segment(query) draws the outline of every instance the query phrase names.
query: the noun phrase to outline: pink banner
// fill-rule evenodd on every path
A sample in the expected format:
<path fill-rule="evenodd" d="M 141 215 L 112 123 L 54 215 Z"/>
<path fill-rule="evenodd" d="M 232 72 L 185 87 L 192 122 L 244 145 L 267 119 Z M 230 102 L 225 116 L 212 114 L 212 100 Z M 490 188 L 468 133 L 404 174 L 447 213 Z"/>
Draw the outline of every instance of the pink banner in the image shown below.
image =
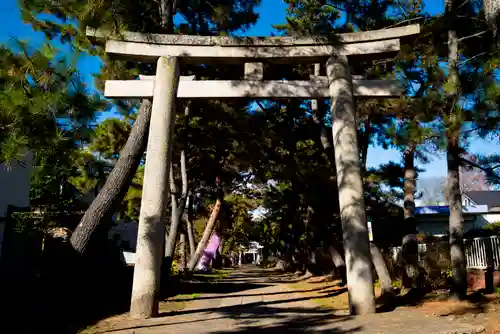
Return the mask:
<path fill-rule="evenodd" d="M 221 239 L 219 235 L 215 232 L 214 232 L 211 237 L 197 266 L 197 269 L 201 271 L 207 271 L 216 257 L 217 255 L 217 251 L 219 247 Z"/>

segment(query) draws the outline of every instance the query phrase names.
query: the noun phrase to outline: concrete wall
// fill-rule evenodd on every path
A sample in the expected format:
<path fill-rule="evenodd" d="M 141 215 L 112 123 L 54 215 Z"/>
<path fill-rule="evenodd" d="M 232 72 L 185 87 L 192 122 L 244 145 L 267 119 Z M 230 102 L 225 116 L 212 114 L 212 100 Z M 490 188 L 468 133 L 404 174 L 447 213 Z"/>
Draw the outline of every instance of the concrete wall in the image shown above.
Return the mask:
<path fill-rule="evenodd" d="M 19 207 L 29 207 L 29 194 L 30 180 L 32 171 L 33 155 L 28 153 L 22 165 L 13 162 L 12 165 L 0 164 L 0 217 L 6 217 L 8 204 Z"/>

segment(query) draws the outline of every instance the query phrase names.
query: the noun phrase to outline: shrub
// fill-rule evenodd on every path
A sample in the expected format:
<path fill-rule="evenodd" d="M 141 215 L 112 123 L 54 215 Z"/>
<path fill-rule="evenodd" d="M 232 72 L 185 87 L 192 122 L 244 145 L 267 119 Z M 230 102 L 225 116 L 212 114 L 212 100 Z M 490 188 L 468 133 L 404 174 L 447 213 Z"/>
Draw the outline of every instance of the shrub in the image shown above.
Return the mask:
<path fill-rule="evenodd" d="M 484 230 L 491 233 L 492 234 L 496 235 L 500 235 L 500 222 L 496 222 L 487 225 L 483 227 Z"/>

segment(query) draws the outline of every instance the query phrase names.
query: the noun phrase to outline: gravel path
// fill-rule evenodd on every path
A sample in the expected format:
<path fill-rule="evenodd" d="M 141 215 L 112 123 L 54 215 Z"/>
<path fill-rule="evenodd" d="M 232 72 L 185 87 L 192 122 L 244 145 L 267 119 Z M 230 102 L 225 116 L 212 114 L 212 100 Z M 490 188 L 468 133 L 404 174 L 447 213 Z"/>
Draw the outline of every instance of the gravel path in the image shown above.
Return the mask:
<path fill-rule="evenodd" d="M 188 303 L 186 309 L 176 312 L 167 313 L 160 317 L 143 321 L 135 321 L 125 320 L 106 333 L 129 334 L 148 334 L 171 333 L 196 334 L 253 333 L 386 333 L 430 334 L 435 333 L 483 333 L 484 328 L 457 321 L 452 321 L 443 317 L 427 316 L 421 312 L 410 309 L 401 309 L 391 312 L 355 317 L 336 315 L 329 309 L 320 307 L 314 303 L 310 294 L 292 290 L 284 278 L 273 274 L 272 272 L 254 267 L 248 267 L 231 273 L 222 283 L 213 284 L 234 285 L 220 290 L 239 292 L 204 294 Z M 336 295 L 340 291 L 324 289 L 321 293 L 323 297 Z"/>

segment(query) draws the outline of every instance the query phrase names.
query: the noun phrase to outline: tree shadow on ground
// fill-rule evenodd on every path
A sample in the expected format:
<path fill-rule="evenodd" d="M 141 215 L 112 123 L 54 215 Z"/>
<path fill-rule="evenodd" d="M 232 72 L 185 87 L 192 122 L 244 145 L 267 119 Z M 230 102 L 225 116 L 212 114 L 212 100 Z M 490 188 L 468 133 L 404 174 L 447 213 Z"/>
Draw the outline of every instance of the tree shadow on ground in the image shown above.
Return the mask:
<path fill-rule="evenodd" d="M 223 307 L 218 307 L 188 310 L 177 311 L 165 313 L 160 314 L 160 316 L 173 316 L 185 314 L 189 314 L 205 312 L 232 313 L 241 311 L 249 308 L 251 309 L 269 305 L 278 304 L 290 303 L 294 302 L 307 301 L 317 299 L 325 298 L 334 297 L 343 293 L 347 291 L 347 289 L 335 289 L 324 291 L 320 296 L 309 296 L 296 298 L 275 300 L 271 301 L 261 302 L 247 303 L 249 304 L 234 305 Z"/>
<path fill-rule="evenodd" d="M 352 318 L 349 316 L 340 317 L 332 314 L 331 309 L 322 307 L 306 308 L 297 307 L 289 308 L 274 307 L 267 305 L 258 305 L 248 304 L 233 307 L 221 308 L 211 316 L 200 318 L 190 321 L 182 321 L 166 323 L 158 323 L 144 324 L 136 326 L 116 328 L 106 332 L 120 332 L 126 330 L 138 330 L 144 328 L 152 328 L 163 329 L 166 333 L 171 328 L 180 325 L 188 326 L 190 330 L 197 331 L 192 326 L 210 328 L 232 328 L 230 329 L 207 331 L 207 334 L 226 333 L 283 333 L 287 332 L 296 333 L 307 333 L 311 332 L 318 333 L 324 332 L 333 333 L 352 333 L 362 331 L 361 327 L 342 329 L 337 325 Z M 238 324 L 235 329 L 233 320 L 237 320 Z M 329 326 L 325 329 L 319 329 L 324 326 Z M 286 302 L 281 299 L 281 303 Z M 216 323 L 209 323 L 212 321 Z"/>
<path fill-rule="evenodd" d="M 332 314 L 330 309 L 321 308 L 309 309 L 293 308 L 288 310 L 288 307 L 284 313 L 284 309 L 265 306 L 261 306 L 250 310 L 243 310 L 238 316 L 241 325 L 236 329 L 217 331 L 212 331 L 211 334 L 238 333 L 327 333 L 354 333 L 362 330 L 360 326 L 349 328 L 340 328 L 339 324 L 351 318 L 347 316 L 343 317 L 339 317 Z"/>
<path fill-rule="evenodd" d="M 171 297 L 180 294 L 199 294 L 203 293 L 208 294 L 228 294 L 262 288 L 268 286 L 268 284 L 240 283 L 217 282 L 209 281 L 199 282 L 187 281 L 183 281 L 175 277 L 171 277 L 171 283 L 167 292 L 163 297 Z"/>
<path fill-rule="evenodd" d="M 247 297 L 260 296 L 267 296 L 285 294 L 289 294 L 289 291 L 284 291 L 280 292 L 268 293 L 246 294 L 242 294 L 227 296 L 208 296 L 195 298 L 198 300 L 208 300 L 213 299 L 232 298 Z M 301 293 L 318 292 L 322 292 L 320 291 L 332 288 L 328 286 L 305 290 L 294 290 L 293 293 Z M 193 299 L 180 299 L 176 299 L 176 301 L 189 301 Z M 237 292 L 246 290 L 250 289 L 237 289 L 236 293 Z M 218 289 L 216 288 L 221 284 L 214 284 L 214 289 Z M 263 287 L 267 285 L 261 285 L 258 287 Z M 215 293 L 222 293 L 219 291 L 215 291 Z"/>
<path fill-rule="evenodd" d="M 383 304 L 377 308 L 377 313 L 391 312 L 400 307 L 417 307 L 422 306 L 427 303 L 438 302 L 451 302 L 450 306 L 438 315 L 442 316 L 484 313 L 490 303 L 495 302 L 496 298 L 491 298 L 479 291 L 474 292 L 468 295 L 466 299 L 461 301 L 452 299 L 448 291 L 440 293 L 439 292 L 427 293 L 419 289 L 410 289 L 406 294 L 394 296 L 390 302 L 384 303 L 383 296 L 378 298 L 377 302 Z"/>

